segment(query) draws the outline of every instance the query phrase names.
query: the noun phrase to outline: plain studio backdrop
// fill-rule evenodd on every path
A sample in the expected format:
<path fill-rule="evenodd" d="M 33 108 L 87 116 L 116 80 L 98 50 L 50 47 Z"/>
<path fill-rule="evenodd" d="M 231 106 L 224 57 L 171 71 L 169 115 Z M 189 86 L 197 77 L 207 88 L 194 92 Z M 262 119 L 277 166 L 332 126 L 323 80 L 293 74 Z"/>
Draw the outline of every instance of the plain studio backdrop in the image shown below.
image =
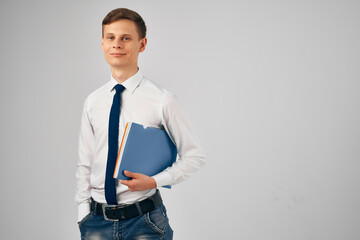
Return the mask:
<path fill-rule="evenodd" d="M 125 7 L 135 10 L 143 16 L 148 28 L 148 47 L 140 57 L 140 68 L 145 75 L 160 86 L 176 93 L 202 141 L 207 157 L 207 166 L 186 181 L 170 189 L 161 190 L 177 240 L 239 239 L 256 240 L 319 240 L 360 240 L 360 5 L 358 1 L 288 1 L 284 0 L 214 1 L 114 1 L 69 1 L 18 1 L 2 0 L 0 4 L 1 43 L 0 94 L 1 114 L 0 213 L 1 219 L 0 239 L 66 240 L 79 238 L 77 223 L 77 209 L 74 201 L 78 140 L 82 107 L 87 95 L 110 80 L 110 69 L 100 48 L 101 38 L 101 23 L 106 14 L 114 8 Z"/>

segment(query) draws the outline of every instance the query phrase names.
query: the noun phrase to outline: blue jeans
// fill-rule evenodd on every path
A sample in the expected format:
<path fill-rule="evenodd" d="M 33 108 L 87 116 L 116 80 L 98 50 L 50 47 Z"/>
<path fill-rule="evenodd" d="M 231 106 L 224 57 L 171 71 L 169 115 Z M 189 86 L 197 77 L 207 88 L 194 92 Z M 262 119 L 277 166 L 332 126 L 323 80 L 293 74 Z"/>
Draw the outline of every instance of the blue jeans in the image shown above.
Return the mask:
<path fill-rule="evenodd" d="M 81 234 L 81 240 L 161 240 L 173 240 L 173 232 L 169 224 L 165 206 L 162 204 L 154 210 L 141 216 L 119 221 L 106 221 L 103 216 L 90 213 L 79 222 L 79 227 Z"/>

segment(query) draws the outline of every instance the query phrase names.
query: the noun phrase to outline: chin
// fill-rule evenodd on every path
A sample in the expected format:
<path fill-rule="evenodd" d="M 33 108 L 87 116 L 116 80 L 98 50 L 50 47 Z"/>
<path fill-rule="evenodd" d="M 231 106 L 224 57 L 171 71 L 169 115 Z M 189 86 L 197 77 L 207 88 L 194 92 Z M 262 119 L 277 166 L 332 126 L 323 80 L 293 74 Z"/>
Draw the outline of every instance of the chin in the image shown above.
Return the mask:
<path fill-rule="evenodd" d="M 121 63 L 123 64 L 117 63 L 109 63 L 110 66 L 114 68 L 123 68 L 128 66 L 131 64 L 127 64 Z"/>
<path fill-rule="evenodd" d="M 109 65 L 113 66 L 114 67 L 120 67 L 124 66 L 129 65 L 127 61 L 118 61 L 110 60 L 112 61 L 107 61 Z"/>

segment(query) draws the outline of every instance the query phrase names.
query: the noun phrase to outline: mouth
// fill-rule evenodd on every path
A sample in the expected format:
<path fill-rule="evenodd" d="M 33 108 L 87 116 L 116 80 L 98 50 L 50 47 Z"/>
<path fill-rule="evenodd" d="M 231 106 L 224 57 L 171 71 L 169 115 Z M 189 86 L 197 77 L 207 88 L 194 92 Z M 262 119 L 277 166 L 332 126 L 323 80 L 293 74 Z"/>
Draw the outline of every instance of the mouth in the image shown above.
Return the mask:
<path fill-rule="evenodd" d="M 125 53 L 110 53 L 111 56 L 124 56 L 127 54 Z"/>

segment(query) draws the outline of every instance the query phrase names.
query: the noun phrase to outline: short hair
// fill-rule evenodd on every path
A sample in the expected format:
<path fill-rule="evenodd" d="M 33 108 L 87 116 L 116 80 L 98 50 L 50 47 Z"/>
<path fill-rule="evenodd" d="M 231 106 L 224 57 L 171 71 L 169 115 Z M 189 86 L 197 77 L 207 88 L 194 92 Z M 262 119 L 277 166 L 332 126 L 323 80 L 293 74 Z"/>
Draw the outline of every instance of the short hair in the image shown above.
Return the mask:
<path fill-rule="evenodd" d="M 136 12 L 132 10 L 125 8 L 117 8 L 108 13 L 102 22 L 102 36 L 104 36 L 104 25 L 107 25 L 112 23 L 118 20 L 125 19 L 131 20 L 132 21 L 136 24 L 138 32 L 140 39 L 145 38 L 146 36 L 146 26 L 144 21 L 140 15 Z"/>

